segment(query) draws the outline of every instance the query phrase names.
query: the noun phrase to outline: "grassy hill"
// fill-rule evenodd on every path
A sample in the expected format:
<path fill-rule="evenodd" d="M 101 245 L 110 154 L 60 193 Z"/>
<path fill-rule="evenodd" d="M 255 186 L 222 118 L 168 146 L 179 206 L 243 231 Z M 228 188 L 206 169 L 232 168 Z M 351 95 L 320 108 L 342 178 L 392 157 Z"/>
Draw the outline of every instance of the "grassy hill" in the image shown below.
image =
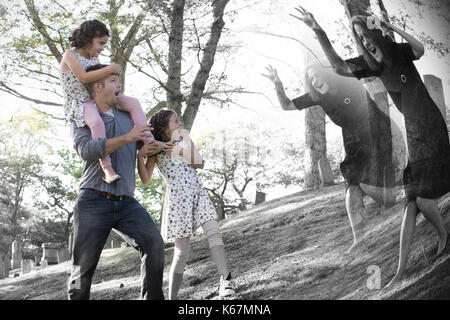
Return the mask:
<path fill-rule="evenodd" d="M 400 284 L 389 289 L 368 289 L 367 282 L 371 274 L 370 270 L 376 266 L 381 273 L 381 284 L 383 288 L 394 275 L 397 265 L 400 228 L 403 211 L 402 194 L 398 193 L 398 204 L 384 211 L 369 199 L 365 198 L 366 208 L 364 216 L 366 224 L 366 243 L 349 255 L 344 254 L 350 245 L 352 238 L 344 203 L 345 187 L 341 184 L 318 190 L 298 193 L 264 203 L 221 222 L 221 227 L 232 273 L 239 288 L 236 299 L 450 299 L 450 253 L 434 261 L 432 254 L 437 239 L 431 226 L 420 216 L 418 220 L 405 280 Z M 137 299 L 140 289 L 139 279 L 140 265 L 138 253 L 132 248 L 104 250 L 93 280 L 91 299 Z M 16 278 L 0 280 L 0 299 L 66 299 L 66 282 L 71 269 L 70 261 Z M 217 289 L 218 279 L 217 270 L 211 259 L 207 241 L 203 235 L 192 237 L 189 261 L 185 273 L 184 282 L 179 294 L 179 299 L 217 299 Z M 164 293 L 167 297 L 167 274 L 173 254 L 173 246 L 165 249 Z M 447 211 L 444 215 L 445 222 L 450 219 Z"/>

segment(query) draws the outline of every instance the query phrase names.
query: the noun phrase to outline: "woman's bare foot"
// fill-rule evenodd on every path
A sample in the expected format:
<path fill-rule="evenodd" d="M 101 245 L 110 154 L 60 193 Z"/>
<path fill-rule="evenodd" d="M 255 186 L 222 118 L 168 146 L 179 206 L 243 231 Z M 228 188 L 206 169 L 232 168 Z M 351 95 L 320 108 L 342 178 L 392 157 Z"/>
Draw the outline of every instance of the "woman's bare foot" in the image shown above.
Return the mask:
<path fill-rule="evenodd" d="M 450 240 L 450 236 L 448 232 L 447 231 L 444 237 L 439 239 L 438 247 L 436 255 L 436 257 L 438 257 L 442 254 L 449 244 Z"/>
<path fill-rule="evenodd" d="M 394 285 L 400 282 L 403 276 L 403 272 L 397 272 L 393 279 L 385 286 L 385 288 L 389 288 L 389 287 Z"/>
<path fill-rule="evenodd" d="M 121 176 L 117 174 L 116 173 L 112 166 L 107 166 L 103 168 L 104 174 L 105 172 L 105 177 L 102 179 L 107 183 L 111 183 L 117 181 L 121 179 Z"/>
<path fill-rule="evenodd" d="M 353 252 L 354 252 L 355 249 L 359 248 L 364 245 L 364 241 L 365 240 L 361 239 L 357 241 L 354 241 L 354 242 L 350 248 L 346 251 L 345 250 L 345 254 L 349 254 Z"/>

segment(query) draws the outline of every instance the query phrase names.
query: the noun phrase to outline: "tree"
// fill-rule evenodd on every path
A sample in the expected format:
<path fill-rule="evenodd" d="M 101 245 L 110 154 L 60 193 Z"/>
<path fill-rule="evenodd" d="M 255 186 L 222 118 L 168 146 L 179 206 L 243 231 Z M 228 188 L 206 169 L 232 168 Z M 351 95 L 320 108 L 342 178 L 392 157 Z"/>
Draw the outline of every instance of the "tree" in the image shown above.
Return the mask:
<path fill-rule="evenodd" d="M 221 219 L 227 214 L 232 214 L 247 209 L 249 204 L 253 203 L 255 191 L 262 191 L 277 185 L 296 185 L 303 189 L 303 162 L 298 160 L 303 156 L 304 143 L 294 137 L 283 129 L 271 130 L 265 130 L 255 125 L 240 123 L 234 127 L 218 128 L 206 132 L 199 142 L 200 151 L 206 162 L 204 170 L 199 171 L 205 186 L 209 193 Z"/>
<path fill-rule="evenodd" d="M 40 140 L 36 137 L 36 132 L 45 127 L 45 124 L 32 118 L 20 117 L 1 125 L 0 130 L 0 200 L 0 278 L 8 276 L 9 266 L 9 260 L 8 258 L 12 243 L 18 235 L 20 235 L 23 229 L 23 223 L 32 216 L 24 203 L 24 194 L 38 179 L 38 173 L 42 170 L 43 161 L 39 154 L 44 142 Z"/>
<path fill-rule="evenodd" d="M 84 163 L 73 150 L 64 148 L 55 152 L 58 156 L 54 162 L 48 164 L 52 173 L 43 173 L 39 175 L 38 185 L 35 187 L 40 191 L 42 196 L 34 200 L 34 208 L 38 211 L 30 225 L 24 237 L 30 239 L 31 243 L 39 247 L 44 242 L 55 242 L 67 247 L 69 242 L 69 236 L 71 232 L 74 203 L 76 199 L 78 191 L 78 182 L 82 175 L 84 168 Z"/>
<path fill-rule="evenodd" d="M 211 6 L 210 1 L 197 1 L 173 0 L 170 8 L 165 1 L 140 1 L 122 0 L 92 1 L 80 0 L 72 2 L 57 0 L 47 3 L 24 0 L 23 5 L 10 0 L 5 4 L 0 6 L 0 11 L 6 19 L 0 28 L 0 33 L 5 41 L 1 51 L 3 56 L 2 67 L 5 71 L 0 77 L 0 90 L 19 98 L 33 102 L 33 107 L 59 120 L 63 120 L 62 109 L 62 97 L 59 78 L 59 64 L 64 53 L 69 48 L 68 37 L 71 27 L 80 24 L 83 20 L 96 18 L 107 23 L 111 31 L 109 46 L 109 54 L 111 61 L 120 64 L 122 68 L 121 79 L 123 92 L 125 88 L 125 78 L 128 64 L 132 65 L 135 69 L 152 80 L 147 91 L 153 93 L 150 103 L 154 107 L 148 112 L 148 116 L 166 106 L 176 111 L 183 119 L 186 129 L 191 129 L 203 96 L 218 102 L 227 100 L 231 92 L 244 91 L 241 87 L 224 90 L 225 98 L 218 97 L 221 93 L 216 84 L 226 81 L 223 71 L 216 75 L 210 76 L 216 53 L 230 51 L 232 46 L 218 46 L 224 24 L 224 10 L 229 0 L 214 1 Z M 205 85 L 210 78 L 210 92 L 206 92 Z M 188 65 L 187 72 L 181 69 L 183 61 Z M 46 94 L 46 99 L 41 99 L 42 92 Z M 58 109 L 50 109 L 44 106 L 58 107 Z M 190 72 L 198 65 L 196 73 Z M 165 94 L 166 99 L 161 99 L 161 94 Z"/>

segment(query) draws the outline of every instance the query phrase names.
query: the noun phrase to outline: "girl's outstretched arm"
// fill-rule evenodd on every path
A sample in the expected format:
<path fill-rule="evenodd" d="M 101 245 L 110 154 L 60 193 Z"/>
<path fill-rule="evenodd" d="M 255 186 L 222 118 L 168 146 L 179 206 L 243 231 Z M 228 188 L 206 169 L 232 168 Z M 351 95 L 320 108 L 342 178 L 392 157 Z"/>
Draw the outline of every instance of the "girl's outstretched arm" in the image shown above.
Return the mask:
<path fill-rule="evenodd" d="M 138 170 L 139 176 L 143 184 L 146 184 L 150 182 L 154 169 L 156 162 L 156 156 L 148 157 L 146 162 L 145 159 L 144 155 L 138 154 Z"/>
<path fill-rule="evenodd" d="M 326 34 L 322 28 L 317 22 L 312 14 L 308 12 L 300 6 L 294 9 L 298 12 L 298 16 L 291 14 L 290 15 L 297 19 L 302 21 L 309 27 L 314 31 L 325 54 L 327 58 L 332 66 L 335 72 L 341 75 L 346 76 L 354 76 L 351 70 L 348 65 L 335 51 L 333 47 Z"/>
<path fill-rule="evenodd" d="M 95 81 L 102 79 L 108 75 L 112 73 L 116 74 L 120 74 L 120 65 L 116 64 L 117 63 L 112 63 L 106 67 L 101 69 L 88 72 L 84 69 L 82 65 L 76 56 L 76 54 L 69 50 L 64 55 L 63 61 L 67 66 L 79 80 L 83 83 L 87 83 Z"/>
<path fill-rule="evenodd" d="M 290 99 L 287 97 L 282 83 L 277 73 L 277 70 L 275 69 L 270 65 L 266 68 L 268 72 L 268 75 L 262 74 L 262 75 L 270 80 L 274 83 L 278 99 L 282 109 L 285 110 L 297 110 L 297 109 Z"/>

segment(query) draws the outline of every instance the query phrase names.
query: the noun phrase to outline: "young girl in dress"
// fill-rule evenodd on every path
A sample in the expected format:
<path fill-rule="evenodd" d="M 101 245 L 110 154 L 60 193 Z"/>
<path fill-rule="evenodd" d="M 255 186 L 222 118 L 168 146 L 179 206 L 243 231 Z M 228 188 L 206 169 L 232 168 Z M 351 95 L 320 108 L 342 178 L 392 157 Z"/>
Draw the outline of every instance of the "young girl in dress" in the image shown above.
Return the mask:
<path fill-rule="evenodd" d="M 219 293 L 221 297 L 229 296 L 235 294 L 231 280 L 231 274 L 227 266 L 224 245 L 218 223 L 216 212 L 201 181 L 197 175 L 196 168 L 203 168 L 204 162 L 188 135 L 181 131 L 183 125 L 175 112 L 170 110 L 161 110 L 151 117 L 150 121 L 155 139 L 162 142 L 174 142 L 175 146 L 170 152 L 163 153 L 147 158 L 146 163 L 144 157 L 138 157 L 138 171 L 141 179 L 144 184 L 149 182 L 156 164 L 163 177 L 166 184 L 166 192 L 164 200 L 163 219 L 161 231 L 164 240 L 174 239 L 175 246 L 173 259 L 169 273 L 169 299 L 176 299 L 182 280 L 184 269 L 188 259 L 189 239 L 198 227 L 202 226 L 208 240 L 212 256 L 220 274 Z"/>
<path fill-rule="evenodd" d="M 104 68 L 89 72 L 85 72 L 88 67 L 99 63 L 98 57 L 104 49 L 109 37 L 109 31 L 105 24 L 97 20 L 90 20 L 82 23 L 79 28 L 75 29 L 69 38 L 71 49 L 65 52 L 60 64 L 60 73 L 61 81 L 64 93 L 64 111 L 67 120 L 72 121 L 79 127 L 87 125 L 91 131 L 92 139 L 102 138 L 106 137 L 104 122 L 102 120 L 96 105 L 90 98 L 89 94 L 84 84 L 101 79 L 110 74 L 120 74 L 121 70 L 120 65 L 113 63 Z M 118 97 L 119 103 L 119 108 L 130 113 L 135 125 L 139 127 L 146 125 L 146 117 L 137 99 L 120 94 Z M 121 178 L 115 171 L 112 165 L 110 156 L 108 155 L 100 160 L 100 164 L 105 174 L 104 182 L 111 183 Z M 149 142 L 154 138 L 152 137 L 144 142 Z"/>
<path fill-rule="evenodd" d="M 299 18 L 314 31 L 328 59 L 338 74 L 359 78 L 379 77 L 398 109 L 404 115 L 408 150 L 408 163 L 403 173 L 403 180 L 406 196 L 406 206 L 401 229 L 399 263 L 396 274 L 388 285 L 399 281 L 404 273 L 415 227 L 417 214 L 421 212 L 437 231 L 438 241 L 436 256 L 441 255 L 448 244 L 450 236 L 445 228 L 436 200 L 450 191 L 450 145 L 446 123 L 439 109 L 430 96 L 413 62 L 421 57 L 424 53 L 424 47 L 419 41 L 404 31 L 373 16 L 367 17 L 357 16 L 352 19 L 352 31 L 357 43 L 363 54 L 353 59 L 343 60 L 337 55 L 323 30 L 310 13 L 300 7 L 296 9 L 300 14 Z M 387 36 L 388 31 L 393 31 L 402 37 L 407 43 L 397 43 Z"/>

